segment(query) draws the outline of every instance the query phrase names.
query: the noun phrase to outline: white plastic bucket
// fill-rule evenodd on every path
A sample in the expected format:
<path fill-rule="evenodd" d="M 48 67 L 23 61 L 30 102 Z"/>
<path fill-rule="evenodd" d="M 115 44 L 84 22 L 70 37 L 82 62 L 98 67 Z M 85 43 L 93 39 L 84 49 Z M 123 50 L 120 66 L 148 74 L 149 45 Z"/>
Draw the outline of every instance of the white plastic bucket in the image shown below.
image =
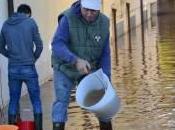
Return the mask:
<path fill-rule="evenodd" d="M 103 120 L 107 120 L 112 118 L 119 110 L 120 106 L 120 100 L 116 93 L 116 92 L 109 80 L 107 76 L 103 73 L 102 69 L 99 69 L 99 70 L 86 76 L 79 84 L 76 91 L 76 100 L 77 102 L 80 106 L 81 107 L 88 110 L 89 111 L 95 113 L 95 115 L 99 118 Z"/>

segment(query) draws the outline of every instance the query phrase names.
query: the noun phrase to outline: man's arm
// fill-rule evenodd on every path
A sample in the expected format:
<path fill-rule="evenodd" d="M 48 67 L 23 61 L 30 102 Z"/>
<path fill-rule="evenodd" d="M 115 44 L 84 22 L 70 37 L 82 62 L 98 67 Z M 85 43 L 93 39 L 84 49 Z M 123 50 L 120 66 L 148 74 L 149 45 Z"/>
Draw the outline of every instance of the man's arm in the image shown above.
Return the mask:
<path fill-rule="evenodd" d="M 59 24 L 59 26 L 58 26 L 53 39 L 52 44 L 52 49 L 53 55 L 64 61 L 68 63 L 75 64 L 77 60 L 77 56 L 71 52 L 68 48 L 68 46 L 70 43 L 70 41 L 69 26 L 67 18 L 64 16 L 60 19 Z"/>
<path fill-rule="evenodd" d="M 105 45 L 102 53 L 101 60 L 101 66 L 104 72 L 108 77 L 111 81 L 111 60 L 110 53 L 109 38 L 109 34 L 105 41 Z"/>
<path fill-rule="evenodd" d="M 1 31 L 0 38 L 0 53 L 6 57 L 8 58 L 8 52 L 6 48 L 6 44 L 4 36 L 2 32 Z"/>
<path fill-rule="evenodd" d="M 36 60 L 39 58 L 43 49 L 43 45 L 40 35 L 37 24 L 36 25 L 35 21 L 33 21 L 34 23 L 33 30 L 32 34 L 33 32 L 33 40 L 36 48 L 34 52 L 34 56 Z"/>

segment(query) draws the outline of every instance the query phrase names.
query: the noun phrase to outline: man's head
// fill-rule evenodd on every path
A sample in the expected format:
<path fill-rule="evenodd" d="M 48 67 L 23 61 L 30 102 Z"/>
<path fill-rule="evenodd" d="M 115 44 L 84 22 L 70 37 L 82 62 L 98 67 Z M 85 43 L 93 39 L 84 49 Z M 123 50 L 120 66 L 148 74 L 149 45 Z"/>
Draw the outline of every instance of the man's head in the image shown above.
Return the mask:
<path fill-rule="evenodd" d="M 98 15 L 100 11 L 101 5 L 101 0 L 81 0 L 81 12 L 84 19 L 88 22 L 92 22 L 96 20 L 96 18 Z"/>
<path fill-rule="evenodd" d="M 18 14 L 19 13 L 23 13 L 27 15 L 29 17 L 31 17 L 32 12 L 30 6 L 25 4 L 23 4 L 19 5 L 19 7 L 17 9 Z"/>

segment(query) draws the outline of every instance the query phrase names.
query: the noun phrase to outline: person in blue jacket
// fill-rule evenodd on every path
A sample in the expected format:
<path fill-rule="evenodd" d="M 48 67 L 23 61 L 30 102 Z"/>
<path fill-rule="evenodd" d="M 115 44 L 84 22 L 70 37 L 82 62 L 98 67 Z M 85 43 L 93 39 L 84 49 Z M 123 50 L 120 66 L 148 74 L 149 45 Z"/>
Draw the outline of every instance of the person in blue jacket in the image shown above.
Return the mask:
<path fill-rule="evenodd" d="M 10 98 L 8 112 L 8 120 L 9 124 L 16 124 L 17 122 L 17 116 L 19 108 L 19 102 L 21 94 L 22 82 L 26 83 L 27 87 L 33 107 L 34 115 L 35 126 L 36 130 L 42 130 L 42 110 L 40 96 L 40 90 L 38 80 L 38 75 L 35 66 L 35 64 L 39 57 L 43 49 L 43 45 L 38 29 L 36 22 L 31 18 L 31 14 L 32 14 L 30 6 L 23 4 L 21 4 L 18 8 L 16 13 L 15 13 L 5 21 L 2 27 L 0 38 L 0 53 L 6 57 L 8 58 L 8 76 L 9 82 L 8 80 L 9 88 L 9 94 Z"/>
<path fill-rule="evenodd" d="M 53 103 L 52 112 L 53 130 L 64 130 L 65 124 L 67 120 L 67 111 L 69 103 L 70 92 L 75 83 L 79 82 L 83 77 L 89 73 L 94 71 L 100 68 L 102 68 L 104 72 L 110 79 L 111 73 L 110 46 L 109 48 L 109 19 L 105 15 L 100 12 L 101 0 L 79 0 L 72 4 L 70 8 L 66 10 L 58 16 L 58 26 L 53 39 L 52 44 L 52 64 L 54 75 L 53 73 L 54 80 L 55 98 L 55 102 Z M 101 130 L 111 130 L 112 128 L 110 120 L 99 119 L 100 125 Z"/>

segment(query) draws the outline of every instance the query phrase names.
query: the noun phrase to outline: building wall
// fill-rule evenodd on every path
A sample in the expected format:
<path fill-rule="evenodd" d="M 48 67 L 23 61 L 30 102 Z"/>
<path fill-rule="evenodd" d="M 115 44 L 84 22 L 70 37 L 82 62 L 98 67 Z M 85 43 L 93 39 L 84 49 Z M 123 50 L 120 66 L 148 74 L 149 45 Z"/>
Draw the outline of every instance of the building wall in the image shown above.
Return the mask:
<path fill-rule="evenodd" d="M 0 106 L 4 105 L 4 102 L 7 102 L 8 98 L 8 91 L 7 76 L 7 59 L 1 55 L 0 56 Z M 8 16 L 7 1 L 8 0 L 0 0 L 0 30 L 2 27 L 3 23 L 6 19 Z"/>
<path fill-rule="evenodd" d="M 44 83 L 45 82 L 49 79 L 50 79 L 52 75 L 52 71 L 50 61 L 51 52 L 50 48 L 50 44 L 57 26 L 57 18 L 58 14 L 71 5 L 71 3 L 75 0 L 56 0 L 52 1 L 46 0 L 48 1 L 38 0 L 27 0 L 29 1 L 23 0 L 14 0 L 14 6 L 15 12 L 20 3 L 24 3 L 28 4 L 31 6 L 32 10 L 32 16 L 36 21 L 38 25 L 42 40 L 43 40 L 44 48 L 42 54 L 40 58 L 36 64 L 37 70 L 39 74 L 39 78 L 40 84 Z M 0 79 L 2 84 L 0 88 L 2 90 L 3 98 L 0 97 L 0 105 L 2 102 L 2 98 L 5 105 L 8 101 L 9 99 L 8 92 L 8 88 L 7 69 L 7 59 L 0 55 L 0 63 L 1 75 Z M 7 0 L 0 0 L 0 28 L 5 20 L 7 19 L 8 15 L 7 6 Z M 26 92 L 26 88 L 27 87 L 23 86 L 23 94 L 27 93 Z"/>
<path fill-rule="evenodd" d="M 120 32 L 118 32 L 119 34 L 126 33 L 128 30 L 128 21 L 127 12 L 126 3 L 129 3 L 130 5 L 130 14 L 131 28 L 133 28 L 139 26 L 141 23 L 141 15 L 140 4 L 140 0 L 103 0 L 103 8 L 102 8 L 104 13 L 110 18 L 111 22 L 111 36 L 115 34 L 113 34 L 113 30 L 114 30 L 112 25 L 114 20 L 112 16 L 112 9 L 115 9 L 116 11 L 116 23 L 114 24 L 118 24 L 119 23 L 124 25 L 123 28 L 123 30 L 119 29 Z M 151 9 L 152 5 L 157 5 L 157 0 L 142 0 L 143 2 L 144 20 L 145 21 L 151 18 L 151 14 L 153 14 L 153 10 L 155 13 L 155 10 L 157 7 L 154 8 L 154 10 Z"/>
<path fill-rule="evenodd" d="M 175 13 L 175 0 L 159 0 L 158 3 L 158 13 L 161 14 L 171 13 Z"/>
<path fill-rule="evenodd" d="M 140 25 L 141 21 L 140 14 L 140 0 L 110 0 L 110 2 L 107 1 L 109 0 L 104 0 L 103 4 L 104 12 L 105 13 L 110 17 L 111 20 L 111 12 L 112 8 L 116 9 L 117 10 L 117 14 L 116 15 L 117 21 L 122 21 L 120 20 L 126 21 L 127 14 L 126 9 L 126 3 L 129 3 L 130 5 L 130 15 L 131 17 L 135 15 L 136 19 L 136 25 Z M 143 4 L 144 8 L 143 7 L 144 12 L 146 9 L 147 13 L 147 19 L 150 19 L 151 15 L 150 11 L 151 11 L 150 9 L 151 3 L 157 2 L 157 0 L 143 0 Z"/>

